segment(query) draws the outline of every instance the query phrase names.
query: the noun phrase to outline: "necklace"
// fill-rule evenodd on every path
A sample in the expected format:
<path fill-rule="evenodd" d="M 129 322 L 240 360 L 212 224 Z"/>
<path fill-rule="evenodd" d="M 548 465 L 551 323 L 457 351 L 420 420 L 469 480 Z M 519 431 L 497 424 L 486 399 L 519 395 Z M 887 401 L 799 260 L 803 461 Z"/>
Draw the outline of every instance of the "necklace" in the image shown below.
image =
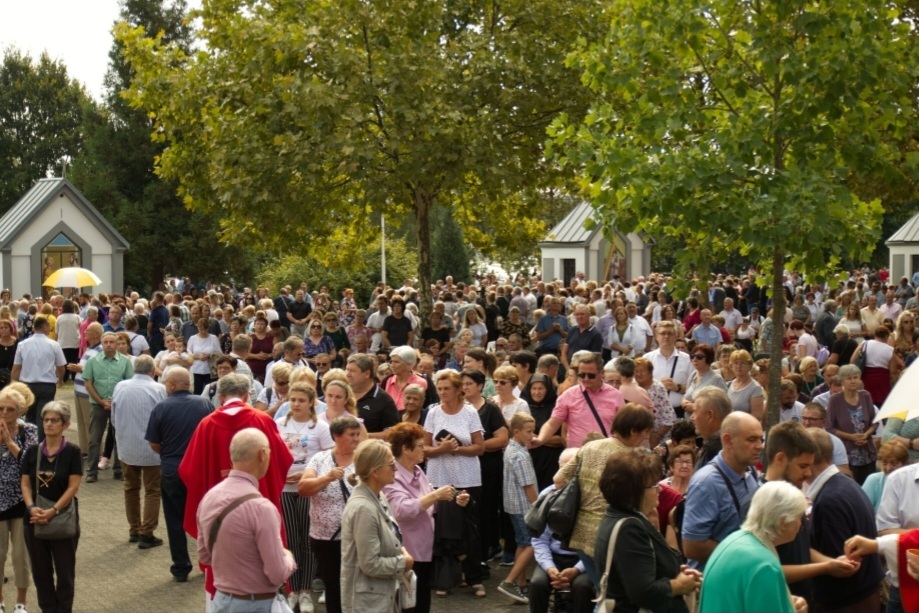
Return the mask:
<path fill-rule="evenodd" d="M 291 419 L 287 421 L 297 435 L 301 434 L 304 428 L 308 426 L 310 422 L 309 421 L 305 422 L 298 422 L 295 420 Z M 299 428 L 295 425 L 299 423 L 301 424 Z"/>

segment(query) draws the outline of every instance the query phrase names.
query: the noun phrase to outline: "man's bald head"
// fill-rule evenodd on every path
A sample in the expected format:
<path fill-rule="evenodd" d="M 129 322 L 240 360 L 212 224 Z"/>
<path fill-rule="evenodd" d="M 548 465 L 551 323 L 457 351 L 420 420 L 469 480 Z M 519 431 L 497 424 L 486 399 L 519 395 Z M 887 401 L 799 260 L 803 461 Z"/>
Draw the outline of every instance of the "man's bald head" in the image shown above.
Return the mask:
<path fill-rule="evenodd" d="M 167 386 L 167 391 L 175 392 L 176 391 L 190 391 L 192 384 L 192 376 L 189 370 L 180 366 L 172 366 L 167 369 L 163 376 L 163 381 Z"/>
<path fill-rule="evenodd" d="M 740 411 L 734 411 L 725 417 L 722 423 L 721 429 L 722 433 L 730 434 L 736 436 L 740 434 L 752 426 L 760 422 L 750 414 Z"/>

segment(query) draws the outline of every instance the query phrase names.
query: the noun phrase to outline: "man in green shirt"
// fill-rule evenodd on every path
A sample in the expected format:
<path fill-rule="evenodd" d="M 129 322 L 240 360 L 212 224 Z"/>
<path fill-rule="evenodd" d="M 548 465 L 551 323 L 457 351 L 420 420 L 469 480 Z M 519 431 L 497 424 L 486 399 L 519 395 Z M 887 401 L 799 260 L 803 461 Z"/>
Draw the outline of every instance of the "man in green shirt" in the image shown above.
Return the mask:
<path fill-rule="evenodd" d="M 103 434 L 110 421 L 111 400 L 115 386 L 118 382 L 129 379 L 133 376 L 133 368 L 130 360 L 117 351 L 117 337 L 115 333 L 107 332 L 102 336 L 102 352 L 89 359 L 84 366 L 83 375 L 86 390 L 90 399 L 89 447 L 88 451 L 89 459 L 86 483 L 96 482 L 98 478 L 98 465 Z M 122 473 L 115 450 L 111 459 L 114 466 L 114 478 L 120 480 Z M 114 437 L 114 429 L 109 435 Z"/>

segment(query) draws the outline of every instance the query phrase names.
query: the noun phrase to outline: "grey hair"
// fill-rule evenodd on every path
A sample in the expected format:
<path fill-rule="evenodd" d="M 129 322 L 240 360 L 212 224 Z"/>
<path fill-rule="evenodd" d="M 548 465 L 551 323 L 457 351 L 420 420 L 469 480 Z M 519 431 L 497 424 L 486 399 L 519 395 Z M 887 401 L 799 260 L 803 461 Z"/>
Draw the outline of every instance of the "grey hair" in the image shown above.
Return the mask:
<path fill-rule="evenodd" d="M 153 373 L 155 369 L 155 361 L 151 356 L 144 354 L 136 357 L 134 364 L 134 374 L 149 375 Z"/>
<path fill-rule="evenodd" d="M 856 365 L 852 364 L 846 364 L 841 366 L 837 374 L 837 376 L 843 379 L 847 378 L 851 376 L 861 376 L 861 371 Z M 862 351 L 866 350 L 863 347 Z"/>
<path fill-rule="evenodd" d="M 254 460 L 259 450 L 269 446 L 269 442 L 267 437 L 264 432 L 256 428 L 246 428 L 236 433 L 233 437 L 230 444 L 230 459 L 234 464 L 244 462 L 248 462 Z"/>
<path fill-rule="evenodd" d="M 251 384 L 249 378 L 245 375 L 232 373 L 218 380 L 217 393 L 220 398 L 231 398 L 235 397 L 248 399 Z"/>
<path fill-rule="evenodd" d="M 634 376 L 635 366 L 635 361 L 631 358 L 627 356 L 618 356 L 614 361 L 614 368 L 623 377 L 631 378 Z"/>
<path fill-rule="evenodd" d="M 842 334 L 846 336 L 850 336 L 850 331 L 848 327 L 844 324 L 837 324 L 833 330 L 834 334 Z"/>
<path fill-rule="evenodd" d="M 807 507 L 807 500 L 803 493 L 793 485 L 785 481 L 771 481 L 759 487 L 753 497 L 748 514 L 741 528 L 751 533 L 765 543 L 770 544 L 778 537 L 783 526 L 800 518 L 803 514 Z"/>
<path fill-rule="evenodd" d="M 403 345 L 398 347 L 393 348 L 390 352 L 391 357 L 397 357 L 408 365 L 415 365 L 418 359 L 416 350 L 412 347 Z"/>
<path fill-rule="evenodd" d="M 559 458 L 559 466 L 564 467 L 571 459 L 575 457 L 580 450 L 580 447 L 567 447 L 562 453 Z"/>
<path fill-rule="evenodd" d="M 47 413 L 57 413 L 65 424 L 69 424 L 71 421 L 71 411 L 70 406 L 66 401 L 56 400 L 47 403 L 41 410 L 41 418 L 43 419 Z"/>
<path fill-rule="evenodd" d="M 421 385 L 417 384 L 412 384 L 405 387 L 403 391 L 403 396 L 408 395 L 418 396 L 424 398 L 426 394 L 425 389 Z"/>

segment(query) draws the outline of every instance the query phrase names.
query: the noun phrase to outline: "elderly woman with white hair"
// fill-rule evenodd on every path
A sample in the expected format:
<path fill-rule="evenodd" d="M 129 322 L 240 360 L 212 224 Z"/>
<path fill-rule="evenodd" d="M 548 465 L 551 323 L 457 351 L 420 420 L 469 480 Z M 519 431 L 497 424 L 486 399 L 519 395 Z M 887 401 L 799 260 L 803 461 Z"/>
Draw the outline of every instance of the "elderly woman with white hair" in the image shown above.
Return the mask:
<path fill-rule="evenodd" d="M 800 530 L 802 517 L 807 507 L 807 500 L 799 489 L 784 481 L 771 481 L 760 487 L 753 497 L 748 515 L 740 529 L 729 536 L 716 547 L 706 566 L 699 606 L 699 613 L 766 611 L 778 613 L 804 612 L 807 606 L 804 598 L 790 595 L 776 550 L 777 546 L 792 542 Z"/>
<path fill-rule="evenodd" d="M 390 363 L 393 374 L 383 382 L 383 388 L 391 397 L 400 411 L 405 410 L 403 395 L 406 387 L 413 384 L 418 385 L 427 391 L 428 383 L 425 378 L 412 372 L 418 360 L 418 355 L 415 349 L 406 345 L 390 349 Z"/>

